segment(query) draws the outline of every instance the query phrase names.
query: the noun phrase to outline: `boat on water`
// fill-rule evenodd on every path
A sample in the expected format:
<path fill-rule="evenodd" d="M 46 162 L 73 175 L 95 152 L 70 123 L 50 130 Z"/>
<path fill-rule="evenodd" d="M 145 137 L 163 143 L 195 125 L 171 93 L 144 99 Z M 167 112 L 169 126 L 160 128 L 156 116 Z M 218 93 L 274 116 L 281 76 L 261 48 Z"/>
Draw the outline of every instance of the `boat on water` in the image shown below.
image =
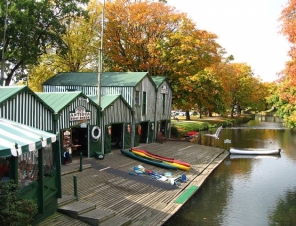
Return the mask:
<path fill-rule="evenodd" d="M 133 153 L 142 157 L 147 158 L 153 160 L 157 160 L 162 161 L 165 163 L 170 165 L 175 166 L 179 169 L 188 171 L 189 169 L 190 171 L 190 164 L 185 162 L 180 161 L 175 159 L 161 156 L 153 154 L 147 151 L 139 149 L 132 148 L 131 150 L 132 152 Z"/>
<path fill-rule="evenodd" d="M 121 153 L 129 157 L 146 163 L 157 166 L 168 169 L 172 169 L 177 170 L 178 168 L 179 167 L 169 164 L 168 164 L 163 161 L 154 159 L 150 159 L 133 153 L 132 151 L 123 149 L 120 149 Z"/>
<path fill-rule="evenodd" d="M 232 154 L 250 155 L 276 155 L 280 154 L 281 150 L 282 149 L 267 149 L 249 148 L 230 148 L 229 152 Z"/>

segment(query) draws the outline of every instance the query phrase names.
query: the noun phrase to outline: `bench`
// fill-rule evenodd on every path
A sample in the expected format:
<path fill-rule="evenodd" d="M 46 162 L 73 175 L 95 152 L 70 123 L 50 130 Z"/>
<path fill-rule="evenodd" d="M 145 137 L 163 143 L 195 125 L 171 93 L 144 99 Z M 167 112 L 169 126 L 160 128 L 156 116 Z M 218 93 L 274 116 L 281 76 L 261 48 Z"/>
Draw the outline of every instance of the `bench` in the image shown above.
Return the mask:
<path fill-rule="evenodd" d="M 158 132 L 157 137 L 157 142 L 161 143 L 166 142 L 166 137 L 162 135 L 164 134 L 162 132 Z"/>

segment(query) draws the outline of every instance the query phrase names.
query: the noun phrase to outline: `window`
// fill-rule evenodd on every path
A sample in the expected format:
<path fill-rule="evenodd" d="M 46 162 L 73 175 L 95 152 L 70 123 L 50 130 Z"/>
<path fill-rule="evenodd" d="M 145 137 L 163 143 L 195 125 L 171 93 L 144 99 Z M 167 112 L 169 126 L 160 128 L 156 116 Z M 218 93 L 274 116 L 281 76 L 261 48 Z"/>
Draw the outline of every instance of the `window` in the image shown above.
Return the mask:
<path fill-rule="evenodd" d="M 165 100 L 165 96 L 167 95 L 163 94 L 162 99 L 163 115 L 164 113 L 165 115 L 165 104 L 166 106 Z"/>
<path fill-rule="evenodd" d="M 18 183 L 20 190 L 24 187 L 37 180 L 38 180 L 39 175 L 38 174 L 39 167 L 38 169 L 38 150 L 36 150 L 20 155 L 18 159 L 18 168 L 19 176 L 18 174 L 19 184 Z M 44 176 L 50 176 L 51 172 L 55 171 L 55 166 L 54 153 L 52 149 L 52 145 L 50 144 L 43 148 L 43 160 Z"/>
<path fill-rule="evenodd" d="M 141 92 L 137 91 L 135 93 L 135 105 L 140 105 L 140 93 Z"/>
<path fill-rule="evenodd" d="M 143 97 L 142 104 L 143 102 L 142 111 L 142 115 L 146 115 L 146 92 L 143 92 Z"/>

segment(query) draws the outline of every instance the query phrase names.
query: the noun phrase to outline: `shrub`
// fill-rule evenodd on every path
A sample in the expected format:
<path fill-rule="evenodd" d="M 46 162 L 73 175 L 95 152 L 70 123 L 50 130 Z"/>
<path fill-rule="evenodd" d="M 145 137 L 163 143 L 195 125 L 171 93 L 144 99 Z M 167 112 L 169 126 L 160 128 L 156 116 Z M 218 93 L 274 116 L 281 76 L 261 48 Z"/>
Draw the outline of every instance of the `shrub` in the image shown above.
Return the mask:
<path fill-rule="evenodd" d="M 37 207 L 36 203 L 32 200 L 21 199 L 18 194 L 19 194 L 19 190 L 17 185 L 15 184 L 13 180 L 2 182 L 0 184 L 0 225 L 30 225 L 33 221 L 33 216 L 37 211 Z"/>

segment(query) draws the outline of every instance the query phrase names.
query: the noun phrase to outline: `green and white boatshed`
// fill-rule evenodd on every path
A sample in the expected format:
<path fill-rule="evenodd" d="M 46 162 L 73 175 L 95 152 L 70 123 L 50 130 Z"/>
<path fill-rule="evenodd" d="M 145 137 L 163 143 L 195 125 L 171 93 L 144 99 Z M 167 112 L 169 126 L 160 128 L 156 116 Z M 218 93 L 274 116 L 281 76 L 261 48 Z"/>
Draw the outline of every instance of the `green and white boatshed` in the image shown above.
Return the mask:
<path fill-rule="evenodd" d="M 121 95 L 132 108 L 131 137 L 131 146 L 138 146 L 140 142 L 147 143 L 154 142 L 156 139 L 156 133 L 162 129 L 162 132 L 166 135 L 168 134 L 167 130 L 170 129 L 169 123 L 170 117 L 172 91 L 168 85 L 166 91 L 165 95 L 158 96 L 158 90 L 154 82 L 147 72 L 104 72 L 101 77 L 101 83 L 100 90 L 101 96 L 110 95 Z M 43 83 L 43 92 L 54 92 L 77 91 L 81 91 L 86 95 L 97 95 L 98 85 L 98 72 L 76 72 L 74 73 L 60 73 Z M 121 112 L 112 112 L 112 117 L 117 117 Z M 160 111 L 160 115 L 156 113 Z M 160 107 L 160 110 L 156 109 Z"/>

